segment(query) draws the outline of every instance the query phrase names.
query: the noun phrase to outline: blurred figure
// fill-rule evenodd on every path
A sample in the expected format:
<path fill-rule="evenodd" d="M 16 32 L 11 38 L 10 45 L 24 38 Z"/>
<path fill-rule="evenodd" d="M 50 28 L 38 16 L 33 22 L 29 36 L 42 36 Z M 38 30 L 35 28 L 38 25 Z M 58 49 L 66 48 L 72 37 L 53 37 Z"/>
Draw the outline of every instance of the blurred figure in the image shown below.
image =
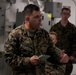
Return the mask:
<path fill-rule="evenodd" d="M 52 39 L 53 43 L 53 44 L 57 49 L 56 44 L 58 40 L 58 38 L 57 33 L 53 32 L 49 32 L 50 38 Z M 58 49 L 56 50 L 61 52 L 61 57 L 64 59 L 61 59 L 62 64 L 63 63 L 66 63 L 68 61 L 69 57 L 68 57 L 66 53 L 65 55 L 65 50 L 60 51 L 60 49 Z"/>
<path fill-rule="evenodd" d="M 46 66 L 45 67 L 46 72 L 50 73 L 51 72 L 53 71 L 53 74 L 60 75 L 64 75 L 66 67 L 66 64 L 63 64 L 67 62 L 65 61 L 68 61 L 69 56 L 68 58 L 67 54 L 64 53 L 64 50 L 62 51 L 56 47 L 55 44 L 57 43 L 57 34 L 54 32 L 50 32 L 49 34 L 51 39 L 52 39 L 54 47 L 55 47 L 58 49 L 56 50 L 58 53 L 62 53 L 61 56 L 62 58 L 61 63 L 62 63 L 60 67 L 59 65 L 47 62 Z M 53 65 L 53 66 L 52 67 L 52 65 Z M 55 70 L 55 71 L 54 72 L 54 70 Z"/>
<path fill-rule="evenodd" d="M 57 33 L 53 32 L 49 32 L 49 34 L 53 42 L 54 46 L 55 46 L 58 40 L 56 39 L 58 38 Z"/>

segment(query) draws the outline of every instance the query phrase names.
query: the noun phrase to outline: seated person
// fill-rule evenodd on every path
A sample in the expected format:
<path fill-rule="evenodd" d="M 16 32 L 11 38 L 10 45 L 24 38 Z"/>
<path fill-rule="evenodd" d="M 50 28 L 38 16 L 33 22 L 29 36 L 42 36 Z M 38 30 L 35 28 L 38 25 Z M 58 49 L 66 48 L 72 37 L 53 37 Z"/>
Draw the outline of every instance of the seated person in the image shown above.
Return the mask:
<path fill-rule="evenodd" d="M 61 66 L 51 63 L 47 62 L 46 63 L 45 69 L 48 74 L 49 72 L 49 75 L 51 75 L 50 71 L 51 73 L 52 71 L 52 75 L 56 75 L 54 74 L 59 75 L 64 75 L 65 71 L 66 65 L 62 63 L 67 63 L 64 61 L 68 60 L 68 58 L 67 54 L 64 53 L 64 51 L 63 49 L 61 56 L 63 59 L 61 61 L 62 65 L 61 63 Z M 50 32 L 49 34 L 51 39 L 52 39 L 53 43 L 54 47 L 57 42 L 57 34 L 55 32 Z M 60 53 L 61 53 L 61 50 L 59 49 L 56 50 Z M 56 46 L 56 48 L 57 48 L 57 47 Z M 53 66 L 53 67 L 52 68 L 52 66 Z"/>

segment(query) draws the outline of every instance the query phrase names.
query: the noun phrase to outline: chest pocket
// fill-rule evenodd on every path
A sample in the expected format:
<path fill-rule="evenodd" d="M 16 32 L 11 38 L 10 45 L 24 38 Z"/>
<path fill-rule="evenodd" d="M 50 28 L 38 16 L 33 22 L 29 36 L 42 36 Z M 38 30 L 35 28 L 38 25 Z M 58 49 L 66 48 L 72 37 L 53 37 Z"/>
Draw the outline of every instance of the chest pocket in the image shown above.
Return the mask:
<path fill-rule="evenodd" d="M 36 49 L 37 49 L 36 52 L 37 55 L 45 54 L 47 50 L 48 46 L 48 41 L 42 37 L 40 37 L 37 39 L 37 42 L 36 46 L 37 44 Z"/>

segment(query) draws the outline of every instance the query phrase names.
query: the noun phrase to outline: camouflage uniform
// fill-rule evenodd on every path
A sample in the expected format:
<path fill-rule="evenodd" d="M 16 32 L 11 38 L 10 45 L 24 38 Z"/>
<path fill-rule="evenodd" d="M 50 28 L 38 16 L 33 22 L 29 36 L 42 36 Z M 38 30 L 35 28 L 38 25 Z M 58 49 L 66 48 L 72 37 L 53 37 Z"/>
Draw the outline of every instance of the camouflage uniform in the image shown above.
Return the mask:
<path fill-rule="evenodd" d="M 45 75 L 45 62 L 41 60 L 40 59 L 40 63 L 36 66 L 33 66 L 32 63 L 31 65 L 29 61 L 31 56 L 35 55 L 39 55 L 38 56 L 42 54 L 49 54 L 50 56 L 49 60 L 47 61 L 54 63 L 59 63 L 57 64 L 61 63 L 59 62 L 61 58 L 60 59 L 60 54 L 54 51 L 56 51 L 56 50 L 53 46 L 53 45 L 48 33 L 44 30 L 39 28 L 40 29 L 38 29 L 34 32 L 33 33 L 26 30 L 25 26 L 23 25 L 22 25 L 18 27 L 13 30 L 9 35 L 8 39 L 5 44 L 5 49 L 6 53 L 5 51 L 5 56 L 7 64 L 8 64 L 12 67 L 13 71 L 13 75 Z"/>
<path fill-rule="evenodd" d="M 58 37 L 58 41 L 56 45 L 58 47 L 62 50 L 66 50 L 65 51 L 69 56 L 73 55 L 71 56 L 76 56 L 75 54 L 75 50 L 72 49 L 72 45 L 71 40 L 74 38 L 71 39 L 72 36 L 74 31 L 76 30 L 76 27 L 72 24 L 69 22 L 68 23 L 66 26 L 67 27 L 63 27 L 61 24 L 61 22 L 56 23 L 54 26 L 51 27 L 50 31 L 53 31 L 57 33 Z M 70 73 L 71 72 L 73 67 L 72 68 L 72 64 L 70 60 L 70 65 L 68 65 L 67 73 L 69 72 Z M 69 75 L 70 74 L 65 74 L 65 75 Z M 69 62 L 68 61 L 68 63 L 69 63 Z M 70 69 L 69 70 L 69 68 L 70 68 Z"/>
<path fill-rule="evenodd" d="M 53 26 L 52 27 L 50 30 L 51 31 L 53 31 L 57 33 L 58 37 L 58 41 L 56 45 L 58 47 L 62 50 L 65 49 L 66 53 L 70 56 L 73 52 L 70 47 L 71 47 L 71 43 L 70 42 L 71 40 L 70 39 L 73 33 L 76 29 L 76 27 L 72 24 L 69 22 L 68 23 L 66 26 L 67 27 L 63 27 L 59 21 L 58 23 Z"/>

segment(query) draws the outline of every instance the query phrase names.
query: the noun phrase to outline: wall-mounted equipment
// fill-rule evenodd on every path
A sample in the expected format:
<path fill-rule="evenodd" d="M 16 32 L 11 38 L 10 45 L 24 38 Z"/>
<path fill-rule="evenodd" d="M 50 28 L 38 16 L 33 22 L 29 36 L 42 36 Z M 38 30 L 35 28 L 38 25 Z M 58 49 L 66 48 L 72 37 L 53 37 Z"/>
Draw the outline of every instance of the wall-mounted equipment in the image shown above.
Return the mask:
<path fill-rule="evenodd" d="M 41 28 L 43 28 L 47 31 L 49 32 L 50 29 L 52 25 L 51 22 L 51 13 L 43 13 L 42 18 L 42 23 Z"/>
<path fill-rule="evenodd" d="M 53 14 L 52 15 L 52 17 L 56 18 L 60 18 L 60 14 L 62 7 L 62 3 L 58 2 L 46 2 L 44 8 L 45 6 L 44 11 L 44 12 L 49 13 Z"/>
<path fill-rule="evenodd" d="M 24 22 L 24 17 L 22 12 L 19 12 L 19 10 L 17 10 L 16 17 L 16 27 L 20 25 Z"/>

